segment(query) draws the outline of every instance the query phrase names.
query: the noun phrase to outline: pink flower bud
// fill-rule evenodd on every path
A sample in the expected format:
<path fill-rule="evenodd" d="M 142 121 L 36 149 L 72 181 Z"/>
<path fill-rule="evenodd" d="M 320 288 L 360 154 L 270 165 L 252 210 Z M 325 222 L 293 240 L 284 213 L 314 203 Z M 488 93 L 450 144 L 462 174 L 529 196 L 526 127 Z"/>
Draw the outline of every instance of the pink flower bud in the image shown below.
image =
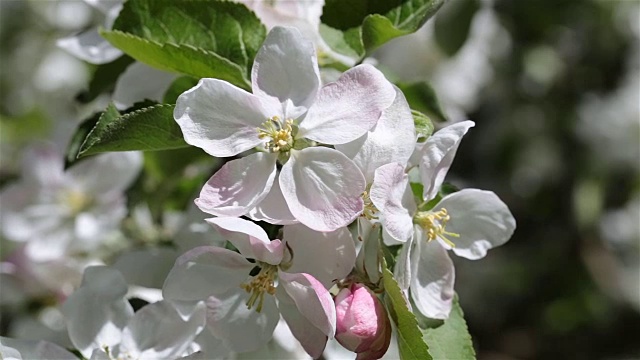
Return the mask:
<path fill-rule="evenodd" d="M 338 342 L 347 349 L 358 354 L 356 360 L 378 359 L 384 355 L 389 347 L 391 334 L 391 326 L 389 318 L 383 305 L 373 292 L 362 284 L 353 284 L 348 288 L 342 289 L 335 298 L 337 319 L 337 329 L 335 337 Z"/>

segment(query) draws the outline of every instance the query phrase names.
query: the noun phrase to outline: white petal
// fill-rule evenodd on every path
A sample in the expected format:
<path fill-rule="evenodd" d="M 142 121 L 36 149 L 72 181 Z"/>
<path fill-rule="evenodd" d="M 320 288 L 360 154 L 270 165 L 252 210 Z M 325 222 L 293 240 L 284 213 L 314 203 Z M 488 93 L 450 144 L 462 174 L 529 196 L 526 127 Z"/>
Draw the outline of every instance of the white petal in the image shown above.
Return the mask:
<path fill-rule="evenodd" d="M 425 242 L 423 237 L 417 244 L 414 254 L 412 256 L 412 262 L 418 262 L 416 274 L 412 277 L 410 292 L 413 300 L 418 310 L 425 316 L 436 319 L 446 319 L 450 313 L 454 292 L 455 271 L 453 264 L 446 251 L 437 241 Z"/>
<path fill-rule="evenodd" d="M 134 103 L 147 99 L 156 101 L 161 103 L 165 92 L 177 76 L 174 74 L 158 70 L 139 62 L 134 62 L 119 76 L 114 89 L 112 98 L 118 109 L 126 109 L 134 105 Z"/>
<path fill-rule="evenodd" d="M 368 183 L 372 183 L 375 170 L 383 165 L 396 162 L 402 164 L 406 164 L 414 150 L 416 136 L 413 118 L 409 106 L 402 92 L 396 88 L 396 98 L 392 105 L 384 111 L 375 126 L 363 136 L 352 142 L 341 145 L 335 145 L 336 149 L 344 153 L 356 163 L 362 171 Z"/>
<path fill-rule="evenodd" d="M 245 157 L 228 162 L 213 175 L 204 186 L 199 197 L 195 201 L 196 205 L 204 212 L 218 216 L 240 216 L 245 214 L 259 203 L 268 193 L 272 186 L 276 173 L 276 155 L 259 152 Z"/>
<path fill-rule="evenodd" d="M 141 359 L 166 359 L 179 357 L 185 352 L 195 338 L 203 329 L 205 325 L 205 306 L 204 302 L 199 303 L 195 311 L 188 318 L 183 318 L 173 306 L 168 301 L 161 301 L 146 306 L 139 310 L 133 317 L 123 332 L 123 340 L 119 350 Z"/>
<path fill-rule="evenodd" d="M 378 282 L 380 278 L 380 261 L 379 257 L 380 245 L 380 224 L 373 224 L 368 220 L 362 217 L 358 217 L 358 226 L 359 238 L 362 244 L 359 250 L 356 261 L 356 266 L 358 270 L 367 275 L 368 279 L 374 284 Z"/>
<path fill-rule="evenodd" d="M 136 285 L 151 288 L 160 289 L 180 253 L 173 248 L 165 247 L 154 247 L 138 250 L 128 251 L 119 256 L 113 266 L 113 267 L 121 272 L 129 285 Z"/>
<path fill-rule="evenodd" d="M 320 356 L 326 345 L 327 337 L 333 338 L 336 330 L 336 318 L 335 305 L 329 293 L 319 282 L 309 275 L 305 274 L 298 274 L 280 273 L 281 282 L 276 295 L 278 297 L 280 312 L 290 328 L 292 333 L 310 355 L 316 359 Z"/>
<path fill-rule="evenodd" d="M 22 158 L 22 181 L 28 184 L 36 184 L 41 187 L 50 189 L 55 188 L 64 182 L 63 173 L 63 168 L 64 164 L 62 154 L 57 150 L 53 144 L 48 143 L 44 143 L 28 148 Z"/>
<path fill-rule="evenodd" d="M 434 207 L 433 211 L 438 211 L 445 207 L 451 218 L 446 225 L 446 231 L 459 234 L 459 237 L 448 237 L 455 245 L 453 250 L 457 255 L 473 260 L 480 259 L 486 255 L 487 250 L 503 244 L 511 238 L 517 224 L 506 204 L 500 200 L 495 193 L 476 189 L 465 189 L 449 195 L 444 198 Z"/>
<path fill-rule="evenodd" d="M 115 152 L 111 153 L 101 154 L 78 163 L 67 170 L 66 175 L 85 192 L 90 195 L 103 198 L 111 197 L 119 195 L 127 189 L 138 176 L 142 168 L 143 160 L 142 153 L 138 152 Z"/>
<path fill-rule="evenodd" d="M 462 138 L 475 123 L 471 121 L 464 121 L 462 122 L 453 124 L 440 130 L 428 138 L 424 146 L 420 166 L 420 172 L 424 186 L 423 195 L 424 200 L 428 201 L 432 199 L 437 195 L 441 185 L 453 161 L 459 145 Z"/>
<path fill-rule="evenodd" d="M 352 222 L 363 210 L 364 203 L 361 196 L 365 188 L 365 180 L 357 166 L 343 154 L 333 149 L 323 147 L 305 148 L 300 151 L 291 151 L 291 157 L 281 170 L 280 183 L 283 194 L 291 212 L 300 222 L 317 231 L 332 231 L 345 226 Z"/>
<path fill-rule="evenodd" d="M 0 358 L 7 360 L 49 359 L 66 360 L 78 360 L 77 356 L 61 347 L 51 342 L 37 340 L 15 339 L 3 337 L 0 337 Z"/>
<path fill-rule="evenodd" d="M 237 352 L 244 352 L 256 350 L 264 345 L 272 338 L 273 332 L 280 318 L 274 295 L 265 294 L 261 312 L 256 311 L 255 305 L 251 310 L 247 308 L 248 293 L 238 287 L 237 289 L 231 289 L 227 293 L 211 297 L 206 301 L 207 307 L 207 326 L 214 336 L 222 340 L 227 348 Z"/>
<path fill-rule="evenodd" d="M 65 318 L 70 339 L 76 348 L 86 357 L 91 356 L 93 349 L 107 346 L 111 347 L 121 342 L 121 332 L 133 314 L 133 309 L 124 297 L 127 292 L 127 285 L 121 274 L 117 271 L 104 266 L 88 267 L 84 274 L 81 287 L 74 292 L 62 305 L 62 311 Z"/>
<path fill-rule="evenodd" d="M 204 300 L 210 295 L 223 293 L 232 288 L 237 288 L 245 280 L 253 267 L 253 263 L 248 262 L 241 254 L 223 248 L 206 246 L 196 248 L 179 257 L 166 279 L 163 288 L 163 295 L 165 299 L 185 301 L 195 301 Z"/>
<path fill-rule="evenodd" d="M 236 87 L 225 81 L 206 78 L 201 80 L 198 84 L 178 97 L 174 113 L 174 117 L 181 129 L 186 142 L 199 148 L 216 157 L 226 157 L 235 155 L 255 147 L 264 141 L 258 137 L 257 129 L 263 123 L 273 116 L 282 116 L 281 106 L 267 98 L 261 98 Z"/>
<path fill-rule="evenodd" d="M 292 273 L 306 273 L 312 275 L 327 288 L 331 287 L 334 281 L 342 279 L 351 272 L 355 264 L 356 253 L 354 243 L 350 233 L 345 227 L 332 232 L 320 232 L 314 231 L 303 225 L 299 224 L 284 227 L 283 239 L 293 251 L 293 266 L 287 270 Z"/>
<path fill-rule="evenodd" d="M 97 28 L 93 28 L 77 35 L 59 39 L 56 43 L 58 47 L 62 48 L 76 57 L 93 64 L 105 64 L 113 61 L 122 55 L 121 51 L 113 46 L 99 34 Z"/>
<path fill-rule="evenodd" d="M 394 88 L 381 72 L 369 65 L 360 65 L 345 72 L 336 82 L 328 84 L 321 88 L 316 100 L 301 123 L 298 137 L 307 138 L 326 144 L 343 144 L 355 140 L 363 135 L 375 125 L 383 111 L 391 105 L 397 95 Z"/>
<path fill-rule="evenodd" d="M 382 222 L 385 229 L 395 240 L 402 242 L 406 241 L 413 235 L 413 221 L 412 217 L 416 210 L 416 206 L 411 189 L 410 189 L 408 176 L 405 172 L 405 168 L 403 164 L 397 163 L 391 163 L 380 167 L 375 171 L 375 175 L 371 190 L 370 196 L 371 200 L 381 213 L 383 217 Z"/>
<path fill-rule="evenodd" d="M 320 86 L 320 80 L 316 56 L 313 44 L 303 37 L 297 29 L 289 27 L 275 27 L 270 31 L 256 56 L 252 71 L 252 88 L 254 94 L 265 97 L 274 97 L 279 103 L 286 103 L 287 100 L 291 100 L 294 106 L 308 108 L 313 101 Z"/>
<path fill-rule="evenodd" d="M 250 221 L 238 218 L 223 217 L 206 219 L 208 223 L 214 226 L 223 237 L 231 242 L 240 252 L 243 256 L 265 262 L 274 265 L 280 264 L 284 253 L 284 244 L 279 240 L 275 240 L 271 241 L 265 231 L 258 225 Z"/>
<path fill-rule="evenodd" d="M 279 183 L 279 175 L 276 175 L 276 178 L 267 196 L 254 208 L 249 212 L 248 216 L 252 219 L 258 221 L 263 221 L 277 225 L 285 225 L 296 224 L 298 222 L 290 211 L 286 202 Z"/>
<path fill-rule="evenodd" d="M 422 238 L 420 234 L 417 231 L 402 247 L 398 255 L 394 271 L 394 275 L 401 289 L 406 290 L 411 286 L 411 281 L 414 275 L 417 264 L 413 262 L 412 254 L 415 250 L 416 242 Z"/>

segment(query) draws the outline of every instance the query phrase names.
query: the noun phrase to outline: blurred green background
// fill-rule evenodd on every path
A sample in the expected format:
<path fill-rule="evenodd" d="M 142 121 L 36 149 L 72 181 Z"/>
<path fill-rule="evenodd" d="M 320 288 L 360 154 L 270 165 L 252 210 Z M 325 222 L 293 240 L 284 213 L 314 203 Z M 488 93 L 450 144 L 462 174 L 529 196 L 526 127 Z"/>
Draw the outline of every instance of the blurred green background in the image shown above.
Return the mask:
<path fill-rule="evenodd" d="M 473 1 L 450 0 L 419 33 L 392 41 L 374 54 L 379 67 L 397 81 L 427 81 L 433 85 L 451 121 L 471 119 L 477 123 L 463 141 L 448 180 L 455 185 L 493 190 L 509 205 L 519 225 L 511 241 L 478 262 L 457 259 L 457 288 L 480 359 L 640 359 L 640 119 L 640 1 L 520 0 Z M 78 121 L 106 105 L 106 97 L 82 106 L 74 100 L 90 79 L 92 68 L 55 47 L 55 39 L 100 22 L 98 15 L 81 1 L 1 1 L 0 8 L 0 185 L 17 176 L 21 151 L 33 140 L 48 139 L 64 147 Z"/>

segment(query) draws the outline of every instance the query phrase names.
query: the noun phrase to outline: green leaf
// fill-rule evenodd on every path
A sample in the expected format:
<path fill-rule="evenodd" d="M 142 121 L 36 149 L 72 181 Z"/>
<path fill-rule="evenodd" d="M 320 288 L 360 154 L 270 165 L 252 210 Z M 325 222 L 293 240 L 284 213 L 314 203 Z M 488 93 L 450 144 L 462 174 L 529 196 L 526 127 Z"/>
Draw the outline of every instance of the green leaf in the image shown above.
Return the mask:
<path fill-rule="evenodd" d="M 165 93 L 163 97 L 163 103 L 171 104 L 175 104 L 179 95 L 197 85 L 198 81 L 197 79 L 188 76 L 184 76 L 176 79 L 169 87 Z"/>
<path fill-rule="evenodd" d="M 438 10 L 445 0 L 326 0 L 321 20 L 324 25 L 333 29 L 335 31 L 329 31 L 321 28 L 321 33 L 326 42 L 336 51 L 351 56 L 355 54 L 360 58 L 393 38 L 409 34 L 416 31 Z M 343 32 L 343 36 L 337 36 L 335 30 Z"/>
<path fill-rule="evenodd" d="M 396 326 L 398 335 L 398 346 L 401 359 L 416 359 L 431 360 L 432 358 L 429 353 L 429 349 L 423 338 L 415 315 L 408 309 L 407 305 L 408 301 L 399 287 L 390 270 L 388 269 L 385 261 L 383 261 L 383 281 L 385 292 L 385 299 L 389 313 Z"/>
<path fill-rule="evenodd" d="M 432 122 L 429 117 L 424 114 L 420 112 L 415 110 L 410 110 L 413 116 L 415 128 L 417 134 L 420 139 L 425 139 L 432 135 L 434 130 L 434 126 Z"/>
<path fill-rule="evenodd" d="M 179 148 L 188 146 L 184 141 L 181 131 L 173 117 L 174 105 L 164 104 L 158 104 L 137 110 L 121 115 L 112 103 L 102 114 L 94 127 L 86 137 L 79 150 L 78 155 L 80 157 L 103 152 L 140 150 L 149 151 Z"/>
<path fill-rule="evenodd" d="M 441 121 L 447 121 L 447 118 L 441 107 L 435 91 L 427 82 L 417 82 L 415 83 L 398 83 L 396 84 L 403 92 L 411 108 L 428 115 L 430 118 Z"/>
<path fill-rule="evenodd" d="M 91 80 L 89 83 L 88 89 L 82 92 L 77 96 L 77 100 L 83 103 L 87 103 L 93 100 L 103 93 L 113 91 L 115 87 L 118 78 L 134 60 L 130 57 L 125 55 L 109 63 L 100 65 L 96 67 Z"/>
<path fill-rule="evenodd" d="M 438 45 L 447 55 L 451 56 L 455 55 L 464 44 L 469 34 L 472 20 L 475 14 L 480 9 L 480 4 L 478 0 L 459 0 L 449 2 L 443 9 L 435 19 L 434 30 L 434 36 Z"/>
<path fill-rule="evenodd" d="M 462 309 L 459 304 L 457 294 L 454 298 L 452 310 L 448 318 L 444 321 L 428 319 L 420 316 L 419 319 L 421 327 L 427 327 L 422 330 L 424 340 L 429 346 L 429 352 L 433 359 L 458 359 L 463 360 L 476 358 L 471 336 L 469 333 Z"/>
<path fill-rule="evenodd" d="M 87 136 L 96 125 L 101 116 L 101 113 L 95 113 L 90 117 L 81 122 L 73 135 L 69 144 L 66 151 L 65 158 L 65 169 L 74 164 L 78 161 L 80 149 Z"/>
<path fill-rule="evenodd" d="M 128 0 L 125 4 L 111 31 L 101 31 L 102 35 L 110 42 L 134 58 L 162 70 L 177 72 L 198 78 L 207 77 L 216 77 L 246 88 L 251 87 L 248 78 L 255 56 L 266 36 L 266 30 L 258 18 L 244 5 L 226 1 L 203 0 L 199 1 Z"/>

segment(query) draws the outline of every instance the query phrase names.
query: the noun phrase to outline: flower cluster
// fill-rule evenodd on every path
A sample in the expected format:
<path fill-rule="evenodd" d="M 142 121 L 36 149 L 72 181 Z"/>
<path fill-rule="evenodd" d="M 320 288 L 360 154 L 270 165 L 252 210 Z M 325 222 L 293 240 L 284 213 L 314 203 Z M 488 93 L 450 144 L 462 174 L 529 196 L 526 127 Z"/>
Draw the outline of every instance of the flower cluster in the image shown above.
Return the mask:
<path fill-rule="evenodd" d="M 162 243 L 162 233 L 173 236 L 173 247 L 131 252 L 115 260 L 112 267 L 86 265 L 103 263 L 91 258 L 76 270 L 85 272 L 77 291 L 60 294 L 61 310 L 72 345 L 87 359 L 222 358 L 234 353 L 261 351 L 266 345 L 296 339 L 300 346 L 289 351 L 320 358 L 332 338 L 361 359 L 380 359 L 388 350 L 392 336 L 392 320 L 385 305 L 383 274 L 389 273 L 382 255 L 383 246 L 401 245 L 392 270 L 409 307 L 429 318 L 446 319 L 451 313 L 455 272 L 447 251 L 471 260 L 483 258 L 489 249 L 507 242 L 515 228 L 515 221 L 506 205 L 492 192 L 470 189 L 445 194 L 441 188 L 463 136 L 475 124 L 468 120 L 445 127 L 426 139 L 417 136 L 413 114 L 402 91 L 372 65 L 360 64 L 342 73 L 334 82 L 323 82 L 318 63 L 329 47 L 319 37 L 309 40 L 304 29 L 319 27 L 317 10 L 303 16 L 294 11 L 286 17 L 294 24 L 306 18 L 305 26 L 291 27 L 272 26 L 252 65 L 251 93 L 221 79 L 204 78 L 177 98 L 173 115 L 187 143 L 224 162 L 206 182 L 194 202 L 203 215 L 182 217 L 172 229 L 156 229 L 148 209 L 139 206 L 128 219 L 147 243 Z M 94 252 L 126 216 L 124 192 L 137 176 L 142 162 L 139 153 L 103 154 L 63 170 L 61 159 L 43 150 L 27 159 L 24 178 L 31 180 L 13 185 L 2 191 L 2 215 L 4 238 L 23 245 L 20 253 L 32 261 L 49 262 Z M 73 354 L 51 344 L 23 342 L 0 338 L 2 357 L 14 354 L 73 358 Z M 246 3 L 266 20 L 279 18 L 278 6 L 268 11 L 260 3 Z M 82 56 L 102 63 L 120 54 L 114 49 L 102 54 L 98 48 Z M 109 26 L 121 6 L 115 1 L 107 11 Z M 126 300 L 133 296 L 146 303 L 138 311 Z M 67 39 L 60 43 L 75 52 L 79 41 Z M 321 9 L 322 1 L 305 9 Z M 40 353 L 28 352 L 37 345 Z"/>

